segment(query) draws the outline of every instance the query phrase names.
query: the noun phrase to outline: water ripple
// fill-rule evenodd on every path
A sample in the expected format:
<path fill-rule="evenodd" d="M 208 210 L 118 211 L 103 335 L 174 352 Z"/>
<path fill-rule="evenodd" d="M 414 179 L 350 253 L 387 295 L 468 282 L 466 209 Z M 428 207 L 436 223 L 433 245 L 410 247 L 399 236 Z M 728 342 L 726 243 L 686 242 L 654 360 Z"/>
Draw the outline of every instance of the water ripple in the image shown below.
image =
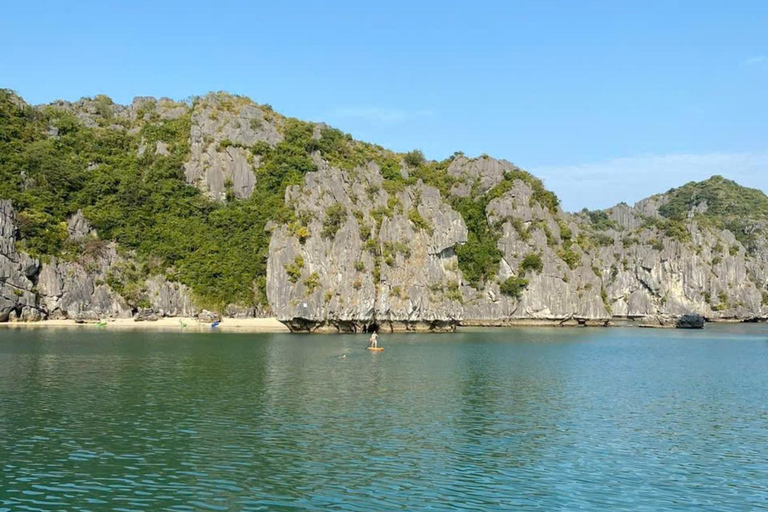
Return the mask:
<path fill-rule="evenodd" d="M 362 338 L 331 336 L 294 337 L 282 335 L 95 333 L 80 331 L 0 331 L 0 510 L 146 511 L 237 510 L 379 511 L 384 510 L 454 511 L 459 510 L 730 511 L 768 509 L 768 328 L 718 327 L 702 333 L 576 329 L 525 329 L 467 332 L 452 336 L 408 335 L 384 337 L 385 353 L 368 354 Z"/>

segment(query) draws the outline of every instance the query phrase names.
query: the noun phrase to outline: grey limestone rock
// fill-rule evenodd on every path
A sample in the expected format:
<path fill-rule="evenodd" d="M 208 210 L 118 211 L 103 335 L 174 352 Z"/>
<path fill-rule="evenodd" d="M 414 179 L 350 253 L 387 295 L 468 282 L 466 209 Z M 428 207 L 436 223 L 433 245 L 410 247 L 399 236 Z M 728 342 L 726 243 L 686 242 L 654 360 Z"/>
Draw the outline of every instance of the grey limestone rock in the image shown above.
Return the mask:
<path fill-rule="evenodd" d="M 140 308 L 134 316 L 133 318 L 135 322 L 149 321 L 151 322 L 160 320 L 157 314 L 152 308 Z"/>
<path fill-rule="evenodd" d="M 634 230 L 640 227 L 643 222 L 636 210 L 625 203 L 621 203 L 608 210 L 609 218 L 625 229 L 630 230 Z"/>
<path fill-rule="evenodd" d="M 127 302 L 104 282 L 107 272 L 117 257 L 114 246 L 110 246 L 106 254 L 97 256 L 87 262 L 77 262 L 61 261 L 55 258 L 42 266 L 37 286 L 40 297 L 40 301 L 50 318 L 72 318 L 91 313 L 97 317 L 130 318 L 133 313 Z"/>
<path fill-rule="evenodd" d="M 152 309 L 160 316 L 180 316 L 191 317 L 196 315 L 199 311 L 192 300 L 191 293 L 185 285 L 175 282 L 168 281 L 164 276 L 151 276 L 146 282 L 147 295 Z"/>
<path fill-rule="evenodd" d="M 16 249 L 16 227 L 14 219 L 15 213 L 10 201 L 0 199 L 0 321 L 36 321 L 48 318 L 55 319 L 71 318 L 80 321 L 91 321 L 103 318 L 130 318 L 134 313 L 125 299 L 107 284 L 109 275 L 124 261 L 124 257 L 118 255 L 116 243 L 106 243 L 98 239 L 80 210 L 70 218 L 67 225 L 69 235 L 72 240 L 84 244 L 82 255 L 76 260 L 70 261 L 54 258 L 43 264 Z M 153 276 L 145 282 L 146 293 L 153 309 L 162 316 L 194 316 L 198 311 L 192 300 L 190 291 L 183 284 L 167 281 L 163 276 Z"/>
<path fill-rule="evenodd" d="M 286 226 L 276 226 L 272 233 L 267 272 L 267 290 L 271 307 L 277 316 L 294 329 L 323 328 L 355 331 L 374 321 L 384 326 L 395 325 L 410 329 L 445 329 L 459 322 L 461 309 L 460 296 L 447 296 L 443 291 L 460 281 L 453 247 L 466 240 L 467 232 L 462 217 L 441 200 L 438 190 L 418 183 L 391 194 L 382 188 L 382 180 L 378 166 L 372 163 L 348 172 L 322 164 L 317 172 L 307 174 L 303 187 L 288 187 L 286 201 L 293 205 L 299 218 L 306 219 L 309 236 L 302 240 Z M 331 207 L 344 210 L 343 222 L 334 233 L 328 233 L 324 226 Z M 408 218 L 417 212 L 424 224 L 416 225 Z M 292 267 L 295 271 L 292 278 L 287 272 Z M 380 214 L 390 206 L 389 215 Z"/>
<path fill-rule="evenodd" d="M 309 236 L 300 239 L 291 226 L 272 225 L 266 292 L 276 316 L 294 330 L 358 330 L 372 320 L 387 328 L 411 329 L 466 325 L 506 325 L 535 322 L 565 324 L 604 325 L 613 318 L 642 319 L 645 326 L 673 327 L 682 315 L 693 314 L 716 320 L 767 318 L 764 302 L 768 276 L 768 250 L 746 251 L 730 232 L 699 226 L 693 217 L 684 225 L 690 240 L 673 238 L 652 222 L 668 199 L 663 194 L 638 202 L 633 208 L 623 203 L 605 212 L 614 225 L 595 227 L 587 216 L 549 210 L 538 203 L 531 185 L 518 179 L 500 196 L 487 203 L 487 221 L 501 230 L 498 247 L 502 255 L 498 276 L 476 289 L 464 281 L 454 251 L 468 237 L 463 219 L 437 191 L 420 183 L 389 192 L 382 189 L 382 179 L 375 163 L 349 171 L 332 168 L 315 154 L 318 172 L 307 175 L 304 185 L 288 188 L 285 201 L 294 208 L 297 218 L 304 219 Z M 456 180 L 450 194 L 464 198 L 472 189 L 489 190 L 515 168 L 510 162 L 458 156 L 447 170 Z M 332 235 L 323 234 L 328 210 L 336 204 L 344 210 L 343 222 Z M 500 284 L 511 277 L 528 281 L 518 298 L 501 294 Z M 522 261 L 531 254 L 540 257 L 542 270 L 522 270 Z M 430 227 L 429 231 L 414 226 L 408 215 L 414 208 Z"/>
<path fill-rule="evenodd" d="M 155 153 L 162 156 L 166 156 L 170 155 L 170 152 L 168 148 L 168 144 L 162 141 L 157 141 L 156 144 Z"/>
<path fill-rule="evenodd" d="M 91 235 L 95 235 L 95 233 L 92 229 L 89 223 L 83 214 L 82 210 L 78 210 L 67 222 L 67 226 L 69 238 L 76 241 L 82 240 Z"/>
<path fill-rule="evenodd" d="M 463 197 L 467 197 L 470 193 L 472 183 L 476 180 L 479 186 L 479 191 L 485 193 L 502 180 L 506 171 L 519 169 L 511 163 L 505 160 L 499 160 L 484 156 L 479 158 L 470 159 L 460 155 L 455 158 L 449 166 L 447 170 L 448 174 L 456 178 L 462 179 L 461 183 L 454 186 L 450 193 Z"/>
<path fill-rule="evenodd" d="M 91 310 L 77 312 L 77 313 L 70 317 L 72 319 L 77 323 L 91 323 L 100 321 L 100 316 L 95 311 Z"/>
<path fill-rule="evenodd" d="M 705 321 L 704 317 L 700 315 L 694 314 L 686 314 L 677 319 L 676 326 L 677 328 L 688 329 L 700 329 L 704 327 Z"/>
<path fill-rule="evenodd" d="M 372 162 L 353 169 L 333 168 L 317 150 L 310 156 L 318 168 L 302 184 L 288 187 L 284 197 L 296 221 L 267 225 L 271 234 L 266 277 L 269 308 L 229 305 L 225 313 L 234 316 L 275 315 L 295 330 L 359 330 L 374 321 L 384 329 L 449 330 L 458 325 L 509 325 L 518 323 L 603 324 L 611 319 L 641 319 L 645 325 L 672 326 L 689 314 L 715 321 L 768 319 L 768 227 L 763 220 L 739 227 L 739 234 L 696 221 L 712 207 L 706 200 L 696 201 L 672 233 L 667 230 L 660 210 L 669 200 L 669 194 L 657 194 L 631 206 L 622 203 L 605 211 L 602 222 L 592 213 L 567 214 L 556 207 L 541 205 L 531 180 L 507 181 L 488 203 L 484 213 L 489 226 L 500 233 L 497 245 L 500 257 L 498 274 L 472 286 L 459 268 L 457 252 L 469 235 L 463 217 L 450 206 L 463 198 L 484 194 L 519 169 L 509 161 L 456 155 L 446 169 L 452 184 L 445 198 L 438 190 L 412 178 L 419 170 L 400 165 L 401 184 L 384 183 L 378 165 Z M 251 197 L 261 161 L 250 149 L 256 144 L 274 146 L 282 141 L 285 118 L 244 98 L 217 92 L 190 102 L 138 97 L 128 106 L 120 106 L 103 97 L 53 104 L 74 114 L 84 125 L 139 134 L 145 123 L 191 116 L 190 153 L 184 167 L 185 179 L 218 201 Z M 107 284 L 120 264 L 131 257 L 118 255 L 115 245 L 101 242 L 80 210 L 66 222 L 70 240 L 85 250 L 76 262 L 54 258 L 43 264 L 16 249 L 16 229 L 11 202 L 0 200 L 0 321 L 31 321 L 43 318 L 72 318 L 131 317 L 133 312 L 127 301 Z M 188 288 L 154 275 L 145 281 L 142 296 L 157 316 L 198 315 Z M 174 147 L 170 142 L 141 140 L 137 151 L 167 156 Z M 505 281 L 523 283 L 515 298 L 501 292 Z M 540 259 L 540 268 L 524 268 L 523 262 L 532 257 Z M 312 137 L 321 141 L 325 125 L 315 124 Z M 32 184 L 33 178 L 22 174 L 22 182 Z M 50 137 L 58 137 L 58 130 L 50 126 Z M 89 162 L 87 168 L 93 170 L 100 162 Z"/>
<path fill-rule="evenodd" d="M 676 325 L 676 319 L 669 315 L 657 314 L 653 314 L 655 315 L 650 315 L 643 318 L 640 323 L 640 327 L 651 328 L 674 328 Z"/>
<path fill-rule="evenodd" d="M 243 306 L 235 304 L 230 304 L 226 306 L 225 311 L 226 316 L 232 318 L 252 318 L 258 316 L 256 308 L 252 307 Z"/>
<path fill-rule="evenodd" d="M 202 323 L 213 323 L 221 320 L 221 316 L 217 313 L 203 309 L 197 316 L 198 321 Z"/>
<path fill-rule="evenodd" d="M 282 135 L 278 129 L 279 120 L 271 111 L 267 111 L 245 99 L 224 94 L 211 94 L 201 99 L 192 112 L 191 151 L 189 160 L 185 165 L 185 175 L 188 182 L 198 186 L 216 200 L 224 200 L 229 188 L 236 198 L 246 198 L 251 196 L 255 183 L 254 169 L 259 165 L 258 158 L 252 155 L 249 149 L 257 142 L 263 142 L 273 146 L 282 140 Z"/>
<path fill-rule="evenodd" d="M 9 200 L 0 200 L 0 322 L 11 320 L 32 321 L 42 316 L 39 309 L 35 292 L 35 281 L 40 268 L 38 261 L 23 253 L 16 252 L 16 241 L 17 230 L 14 218 L 14 210 Z"/>
<path fill-rule="evenodd" d="M 153 97 L 135 97 L 130 105 L 120 112 L 119 115 L 133 122 L 138 120 L 143 121 L 150 121 L 153 115 L 157 115 L 161 120 L 168 120 L 177 119 L 187 114 L 190 110 L 190 106 L 184 102 L 179 102 L 166 98 L 157 99 Z"/>

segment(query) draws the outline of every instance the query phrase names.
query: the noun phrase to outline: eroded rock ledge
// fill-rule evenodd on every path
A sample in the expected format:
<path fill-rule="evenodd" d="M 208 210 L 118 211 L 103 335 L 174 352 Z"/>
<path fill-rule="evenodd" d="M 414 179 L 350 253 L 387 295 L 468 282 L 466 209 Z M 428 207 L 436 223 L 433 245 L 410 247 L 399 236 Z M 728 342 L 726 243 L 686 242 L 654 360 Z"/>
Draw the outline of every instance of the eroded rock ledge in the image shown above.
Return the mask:
<path fill-rule="evenodd" d="M 365 333 L 373 325 L 378 332 L 454 332 L 459 325 L 456 321 L 434 321 L 430 322 L 418 321 L 379 321 L 373 320 L 369 322 L 357 321 L 333 321 L 319 322 L 297 318 L 289 320 L 281 320 L 293 333 Z"/>

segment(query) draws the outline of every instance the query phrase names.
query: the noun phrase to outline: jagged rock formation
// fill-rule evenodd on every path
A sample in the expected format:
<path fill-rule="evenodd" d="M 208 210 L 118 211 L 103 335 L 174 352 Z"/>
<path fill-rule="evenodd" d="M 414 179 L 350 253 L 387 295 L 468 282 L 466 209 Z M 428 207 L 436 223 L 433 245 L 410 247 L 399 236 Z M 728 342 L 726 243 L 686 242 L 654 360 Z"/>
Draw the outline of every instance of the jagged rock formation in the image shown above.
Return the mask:
<path fill-rule="evenodd" d="M 696 314 L 685 314 L 680 317 L 677 321 L 676 326 L 677 328 L 688 329 L 699 329 L 703 328 L 705 323 L 705 319 L 703 316 Z"/>
<path fill-rule="evenodd" d="M 762 251 L 748 252 L 730 231 L 703 227 L 694 217 L 684 223 L 683 240 L 668 236 L 652 222 L 662 219 L 658 210 L 663 197 L 639 202 L 632 210 L 622 206 L 608 212 L 618 225 L 605 232 L 615 240 L 613 244 L 601 248 L 596 255 L 601 266 L 613 315 L 639 317 L 657 314 L 679 316 L 691 311 L 712 319 L 744 319 L 765 317 L 768 312 L 764 304 L 763 292 L 766 285 L 766 253 Z M 642 227 L 643 217 L 651 220 L 647 227 Z"/>
<path fill-rule="evenodd" d="M 134 317 L 134 321 L 137 322 L 150 321 L 148 322 L 158 321 L 159 317 L 157 315 L 152 309 L 148 308 L 140 308 Z"/>
<path fill-rule="evenodd" d="M 116 257 L 115 247 L 108 247 L 104 254 L 95 255 L 86 262 L 57 261 L 54 257 L 50 262 L 42 265 L 37 286 L 41 304 L 48 318 L 72 318 L 86 320 L 96 320 L 102 317 L 130 317 L 133 313 L 124 299 L 103 282 L 107 272 Z"/>
<path fill-rule="evenodd" d="M 270 244 L 267 285 L 270 304 L 282 320 L 298 330 L 311 325 L 328 326 L 344 331 L 357 330 L 367 323 L 389 321 L 409 329 L 440 329 L 459 321 L 461 305 L 441 292 L 453 282 L 457 287 L 460 278 L 453 248 L 466 240 L 467 231 L 461 216 L 441 201 L 439 191 L 420 182 L 397 191 L 385 191 L 379 167 L 372 163 L 349 172 L 323 165 L 318 172 L 308 174 L 304 185 L 291 187 L 286 192 L 287 203 L 294 206 L 297 216 L 306 219 L 309 237 L 301 238 L 284 225 L 275 227 Z M 327 215 L 335 209 L 343 213 L 335 227 L 327 222 Z M 416 210 L 429 229 L 415 225 L 407 216 Z M 384 216 L 382 212 L 392 204 L 397 205 L 391 216 Z M 373 230 L 377 238 L 368 238 Z"/>
<path fill-rule="evenodd" d="M 147 295 L 152 311 L 161 316 L 177 317 L 175 316 L 188 317 L 195 316 L 199 310 L 195 305 L 192 299 L 191 293 L 186 286 L 177 282 L 168 281 L 164 276 L 151 276 L 146 281 Z"/>
<path fill-rule="evenodd" d="M 0 317 L 0 321 L 31 321 L 69 318 L 82 321 L 93 321 L 103 318 L 129 318 L 135 313 L 124 298 L 106 283 L 113 274 L 129 261 L 117 254 L 117 245 L 91 238 L 78 261 L 66 261 L 55 257 L 44 263 L 16 251 L 17 227 L 14 218 L 14 211 L 10 201 L 0 199 Z M 148 309 L 153 315 L 166 316 L 194 316 L 198 312 L 186 287 L 178 283 L 168 282 L 163 276 L 152 276 L 146 280 Z M 67 224 L 71 239 L 76 241 L 95 236 L 82 212 L 78 212 Z"/>
<path fill-rule="evenodd" d="M 597 231 L 588 216 L 547 209 L 534 199 L 533 187 L 518 178 L 506 192 L 489 202 L 485 211 L 489 225 L 501 226 L 498 247 L 502 254 L 498 275 L 479 290 L 463 281 L 453 250 L 466 240 L 466 226 L 462 218 L 444 202 L 438 191 L 420 182 L 393 195 L 383 189 L 379 169 L 372 165 L 349 172 L 326 166 L 307 176 L 304 186 L 288 190 L 285 201 L 294 207 L 298 218 L 308 218 L 308 236 L 302 239 L 287 226 L 276 226 L 271 240 L 268 276 L 269 300 L 280 319 L 296 330 L 359 329 L 370 321 L 402 329 L 445 328 L 454 325 L 503 325 L 538 322 L 603 324 L 615 317 L 640 319 L 659 315 L 674 318 L 693 312 L 714 320 L 762 318 L 766 316 L 763 293 L 766 284 L 765 253 L 749 254 L 729 231 L 705 229 L 693 218 L 684 225 L 689 242 L 664 235 L 649 219 L 659 220 L 663 196 L 642 201 L 632 208 L 622 204 L 602 214 L 609 227 Z M 517 169 L 510 163 L 485 158 L 470 160 L 459 156 L 447 169 L 458 180 L 449 193 L 466 198 L 473 186 L 483 194 L 502 182 L 504 175 Z M 528 280 L 524 291 L 518 299 L 501 294 L 500 283 L 523 274 Z M 330 236 L 322 226 L 333 206 L 346 212 L 338 230 Z M 405 213 L 415 206 L 428 225 L 434 226 L 431 234 L 414 226 Z M 520 267 L 527 255 L 537 254 L 542 264 L 537 272 L 521 272 Z M 392 202 L 398 205 L 393 214 L 383 217 L 378 226 L 372 215 Z M 392 261 L 377 263 L 376 254 L 382 254 Z M 362 232 L 374 234 L 368 242 Z"/>
<path fill-rule="evenodd" d="M 206 306 L 205 318 L 275 315 L 295 331 L 357 331 L 372 323 L 393 330 L 450 330 L 459 325 L 509 325 L 527 323 L 604 325 L 620 318 L 652 326 L 675 326 L 688 313 L 719 321 L 760 321 L 768 318 L 768 197 L 717 177 L 654 196 L 631 206 L 622 203 L 605 211 L 565 213 L 539 180 L 507 161 L 457 154 L 442 162 L 428 162 L 417 152 L 398 154 L 356 140 L 325 125 L 286 118 L 248 99 L 219 92 L 185 102 L 137 97 L 130 106 L 119 106 L 104 96 L 31 108 L 14 95 L 2 90 L 0 120 L 18 140 L 14 156 L 34 147 L 30 160 L 0 160 L 0 170 L 22 210 L 16 213 L 10 200 L 0 201 L 0 321 L 70 318 L 197 316 Z M 36 167 L 40 156 L 68 163 L 64 192 L 53 186 L 59 177 L 55 165 Z M 30 206 L 29 195 L 40 189 L 46 193 L 46 208 Z M 195 303 L 211 287 L 214 302 Z"/>
<path fill-rule="evenodd" d="M 189 183 L 198 185 L 212 197 L 217 200 L 224 200 L 228 191 L 240 200 L 251 196 L 255 182 L 254 169 L 259 166 L 258 156 L 254 156 L 248 149 L 259 141 L 273 146 L 284 138 L 278 130 L 280 118 L 273 113 L 240 98 L 234 98 L 227 95 L 216 95 L 210 94 L 197 103 L 192 113 L 191 142 L 191 152 L 189 161 L 185 165 L 185 175 Z"/>
<path fill-rule="evenodd" d="M 72 240 L 79 241 L 84 239 L 91 235 L 96 236 L 90 225 L 84 215 L 82 210 L 78 210 L 75 215 L 68 220 L 67 225 L 68 237 Z"/>
<path fill-rule="evenodd" d="M 19 319 L 23 321 L 34 321 L 42 318 L 43 314 L 38 307 L 34 281 L 39 271 L 39 262 L 25 254 L 17 252 L 15 245 L 17 229 L 13 219 L 14 212 L 10 201 L 0 199 L 0 321 L 6 321 Z"/>
<path fill-rule="evenodd" d="M 565 241 L 580 233 L 580 228 L 570 217 L 558 209 L 553 211 L 544 207 L 534 199 L 533 187 L 518 178 L 506 193 L 491 201 L 486 208 L 486 217 L 491 225 L 500 224 L 502 233 L 498 243 L 502 256 L 497 282 L 489 282 L 483 291 L 479 292 L 470 287 L 464 287 L 465 323 L 496 325 L 523 320 L 589 321 L 600 323 L 611 317 L 600 297 L 600 278 L 593 272 L 589 258 L 582 255 L 570 266 L 557 254 Z M 508 278 L 521 277 L 521 273 L 527 277 L 528 285 L 519 299 L 506 298 L 501 292 L 499 284 Z M 484 189 L 489 190 L 500 183 L 505 173 L 517 169 L 507 162 L 482 159 L 488 161 L 485 166 L 498 169 L 493 178 L 480 181 Z M 537 254 L 543 263 L 541 270 L 534 272 L 521 272 L 520 268 L 525 256 Z M 462 168 L 478 167 L 477 163 L 464 159 L 459 163 Z M 473 179 L 473 174 L 464 171 L 467 180 Z"/>
<path fill-rule="evenodd" d="M 614 318 L 635 319 L 669 317 L 673 325 L 679 316 L 694 312 L 713 320 L 765 318 L 766 252 L 748 253 L 732 232 L 702 227 L 693 214 L 683 226 L 682 240 L 666 235 L 658 225 L 664 197 L 649 198 L 632 208 L 622 204 L 597 216 L 607 222 L 598 229 L 587 214 L 572 215 L 543 207 L 536 199 L 532 186 L 519 178 L 484 209 L 489 224 L 501 230 L 498 247 L 502 255 L 497 276 L 478 289 L 464 281 L 453 251 L 466 240 L 466 224 L 437 191 L 420 182 L 392 195 L 383 189 L 379 168 L 372 165 L 349 172 L 326 166 L 307 176 L 304 186 L 288 189 L 286 203 L 294 206 L 297 217 L 307 219 L 308 236 L 302 238 L 285 225 L 274 228 L 270 250 L 268 289 L 270 302 L 280 319 L 296 330 L 356 330 L 373 321 L 397 329 L 442 329 L 457 325 L 504 325 L 542 322 L 603 324 Z M 460 156 L 451 163 L 447 171 L 457 179 L 449 193 L 459 197 L 488 192 L 517 168 L 507 162 L 485 158 L 470 160 Z M 525 276 L 527 283 L 520 297 L 507 297 L 500 289 L 505 279 Z M 337 231 L 329 236 L 324 225 L 333 206 L 346 213 Z M 405 214 L 415 206 L 432 232 L 417 228 Z M 537 255 L 542 265 L 537 271 L 520 270 L 528 255 Z M 373 217 L 393 202 L 397 207 L 378 222 Z"/>
<path fill-rule="evenodd" d="M 120 130 L 126 129 L 120 121 L 134 123 L 138 121 L 173 120 L 191 115 L 191 126 L 189 135 L 190 153 L 183 170 L 188 183 L 198 186 L 212 198 L 224 201 L 229 190 L 238 199 L 250 197 L 255 183 L 254 169 L 258 167 L 258 158 L 247 150 L 259 141 L 272 146 L 284 138 L 279 128 L 284 118 L 267 107 L 258 106 L 246 98 L 212 93 L 192 103 L 178 102 L 166 98 L 136 97 L 130 106 L 117 105 L 104 96 L 75 102 L 57 101 L 51 105 L 72 112 L 86 127 L 98 128 L 105 118 L 112 120 L 109 129 Z M 159 140 L 151 150 L 160 155 L 168 155 L 168 145 Z M 145 143 L 138 147 L 139 154 L 144 154 L 148 149 Z M 58 135 L 58 128 L 52 127 L 51 135 Z"/>
<path fill-rule="evenodd" d="M 503 254 L 499 277 L 500 281 L 517 275 L 520 262 L 527 254 L 540 253 L 544 264 L 542 271 L 531 276 L 526 293 L 519 299 L 504 296 L 497 281 L 487 283 L 482 291 L 464 283 L 454 249 L 467 241 L 467 228 L 461 216 L 444 202 L 437 190 L 420 182 L 393 195 L 384 190 L 378 168 L 373 165 L 351 173 L 328 167 L 307 176 L 305 187 L 288 190 L 287 204 L 295 204 L 297 216 L 312 219 L 308 226 L 311 235 L 303 242 L 285 226 L 277 228 L 272 236 L 268 274 L 269 300 L 280 319 L 295 329 L 310 328 L 358 329 L 372 321 L 395 328 L 416 329 L 446 329 L 458 325 L 505 325 L 525 320 L 538 321 L 588 320 L 603 323 L 610 317 L 600 297 L 600 282 L 586 262 L 573 269 L 569 268 L 548 245 L 542 228 L 523 240 L 512 225 L 515 219 L 529 225 L 540 223 L 559 234 L 556 218 L 564 217 L 561 211 L 553 214 L 531 200 L 533 192 L 526 183 L 518 179 L 509 191 L 489 203 L 486 214 L 492 224 L 500 223 L 503 231 L 499 244 Z M 511 163 L 489 159 L 471 160 L 461 157 L 449 166 L 449 172 L 466 180 L 452 186 L 451 193 L 465 198 L 470 183 L 479 177 L 481 189 L 488 190 L 500 182 L 505 172 L 515 169 Z M 322 231 L 325 212 L 334 205 L 341 205 L 349 214 L 340 229 L 331 237 Z M 427 229 L 414 225 L 407 214 L 416 208 Z M 382 214 L 391 201 L 398 206 L 390 217 Z M 288 272 L 301 267 L 293 283 Z M 375 237 L 367 239 L 361 232 L 372 232 Z M 382 219 L 379 225 L 374 216 L 377 212 Z"/>

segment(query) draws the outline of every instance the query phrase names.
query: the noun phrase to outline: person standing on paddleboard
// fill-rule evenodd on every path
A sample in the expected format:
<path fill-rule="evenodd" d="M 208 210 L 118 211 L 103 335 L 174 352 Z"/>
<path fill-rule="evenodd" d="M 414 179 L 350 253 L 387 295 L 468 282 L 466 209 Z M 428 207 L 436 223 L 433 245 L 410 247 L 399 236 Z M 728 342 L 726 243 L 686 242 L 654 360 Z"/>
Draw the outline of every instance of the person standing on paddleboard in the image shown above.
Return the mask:
<path fill-rule="evenodd" d="M 376 331 L 373 331 L 369 341 L 369 348 L 377 348 L 377 345 L 378 335 Z"/>

